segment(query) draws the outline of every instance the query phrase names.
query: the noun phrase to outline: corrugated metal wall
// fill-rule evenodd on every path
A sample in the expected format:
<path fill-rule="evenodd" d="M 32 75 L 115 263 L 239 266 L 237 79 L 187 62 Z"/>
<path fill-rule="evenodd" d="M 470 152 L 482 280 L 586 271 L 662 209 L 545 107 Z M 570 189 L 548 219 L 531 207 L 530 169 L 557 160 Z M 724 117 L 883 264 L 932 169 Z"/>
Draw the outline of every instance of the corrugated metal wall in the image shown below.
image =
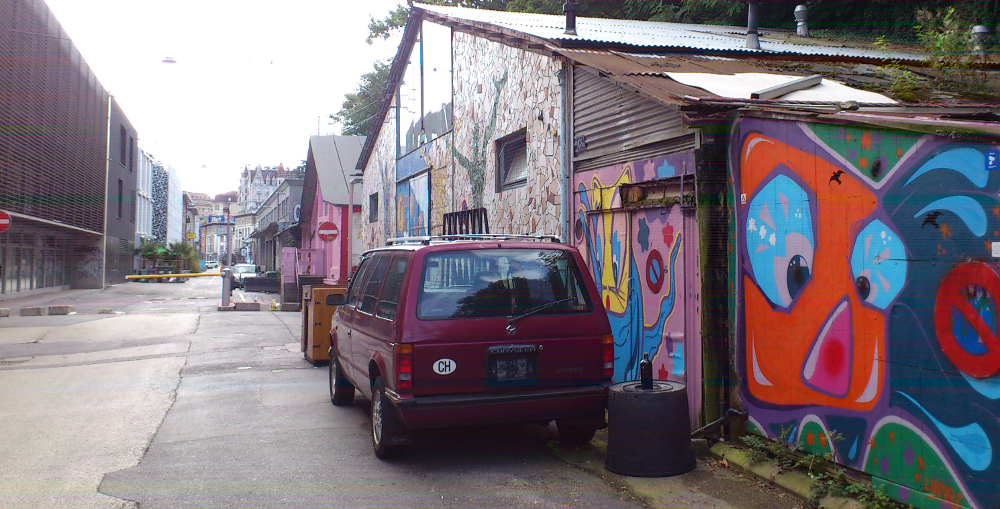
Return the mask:
<path fill-rule="evenodd" d="M 697 134 L 685 131 L 683 115 L 680 111 L 658 104 L 599 75 L 596 70 L 585 67 L 575 67 L 573 89 L 574 124 L 573 157 L 576 171 L 583 171 L 698 148 Z"/>
<path fill-rule="evenodd" d="M 108 95 L 43 2 L 39 0 L 0 1 L 0 208 L 97 232 L 104 231 L 107 117 Z"/>

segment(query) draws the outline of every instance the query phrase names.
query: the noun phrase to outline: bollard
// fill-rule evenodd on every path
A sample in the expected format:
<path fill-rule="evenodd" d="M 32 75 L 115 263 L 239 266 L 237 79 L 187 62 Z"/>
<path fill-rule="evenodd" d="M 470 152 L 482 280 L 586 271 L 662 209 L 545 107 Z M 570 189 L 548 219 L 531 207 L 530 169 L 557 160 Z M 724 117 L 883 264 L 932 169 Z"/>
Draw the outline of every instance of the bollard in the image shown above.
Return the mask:
<path fill-rule="evenodd" d="M 226 307 L 230 306 L 231 288 L 231 269 L 227 268 L 222 271 L 222 307 Z"/>

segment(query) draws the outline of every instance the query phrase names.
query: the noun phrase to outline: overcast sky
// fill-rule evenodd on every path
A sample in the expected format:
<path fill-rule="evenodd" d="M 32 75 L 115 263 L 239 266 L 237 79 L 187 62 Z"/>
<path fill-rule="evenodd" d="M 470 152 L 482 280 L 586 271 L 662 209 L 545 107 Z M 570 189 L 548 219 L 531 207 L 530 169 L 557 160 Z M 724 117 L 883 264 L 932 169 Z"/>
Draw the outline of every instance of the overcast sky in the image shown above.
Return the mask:
<path fill-rule="evenodd" d="M 310 134 L 339 134 L 339 126 L 331 125 L 328 115 L 339 110 L 345 94 L 356 90 L 360 75 L 372 69 L 373 61 L 394 56 L 399 39 L 366 45 L 369 17 L 383 18 L 401 0 L 45 0 L 105 88 L 117 99 L 139 134 L 140 145 L 160 160 L 178 170 L 184 190 L 214 194 L 237 189 L 243 166 L 283 164 L 293 168 L 306 158 Z M 176 64 L 161 63 L 166 56 L 176 59 Z"/>

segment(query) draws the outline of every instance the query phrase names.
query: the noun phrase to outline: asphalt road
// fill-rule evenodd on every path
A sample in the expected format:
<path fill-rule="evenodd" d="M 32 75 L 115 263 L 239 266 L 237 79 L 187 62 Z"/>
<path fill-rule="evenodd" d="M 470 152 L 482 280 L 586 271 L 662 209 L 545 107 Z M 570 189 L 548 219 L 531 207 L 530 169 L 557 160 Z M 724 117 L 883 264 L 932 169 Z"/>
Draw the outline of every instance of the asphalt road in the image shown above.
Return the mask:
<path fill-rule="evenodd" d="M 77 315 L 5 318 L 0 321 L 0 500 L 3 508 L 73 507 L 100 508 L 136 507 L 148 508 L 407 507 L 563 507 L 600 508 L 640 507 L 640 503 L 596 477 L 557 459 L 549 449 L 557 435 L 554 429 L 535 426 L 423 433 L 401 458 L 392 462 L 379 461 L 371 451 L 366 401 L 358 399 L 354 407 L 334 408 L 328 401 L 326 368 L 313 368 L 300 353 L 298 312 L 216 312 L 220 278 L 201 278 L 178 284 L 127 283 L 101 292 L 71 292 L 56 299 L 36 297 L 24 302 L 0 303 L 0 308 L 34 304 L 75 304 Z"/>
<path fill-rule="evenodd" d="M 370 445 L 367 402 L 359 398 L 353 407 L 334 407 L 329 403 L 326 367 L 314 368 L 302 357 L 299 338 L 300 314 L 285 312 L 218 312 L 221 279 L 213 276 L 176 284 L 128 283 L 99 292 L 72 291 L 0 304 L 15 313 L 21 305 L 74 304 L 78 314 L 66 316 L 0 318 L 0 508 L 300 508 L 471 507 L 550 508 L 631 508 L 644 507 L 624 486 L 559 458 L 555 427 L 530 426 L 422 432 L 401 457 L 388 463 L 375 458 Z M 705 495 L 701 486 L 714 483 L 711 472 L 702 473 L 670 488 L 702 507 L 779 507 L 752 495 L 735 497 Z M 761 488 L 744 482 L 732 488 L 755 494 Z M 243 299 L 269 302 L 273 295 L 247 295 Z M 742 498 L 754 499 L 754 504 L 739 505 Z"/>

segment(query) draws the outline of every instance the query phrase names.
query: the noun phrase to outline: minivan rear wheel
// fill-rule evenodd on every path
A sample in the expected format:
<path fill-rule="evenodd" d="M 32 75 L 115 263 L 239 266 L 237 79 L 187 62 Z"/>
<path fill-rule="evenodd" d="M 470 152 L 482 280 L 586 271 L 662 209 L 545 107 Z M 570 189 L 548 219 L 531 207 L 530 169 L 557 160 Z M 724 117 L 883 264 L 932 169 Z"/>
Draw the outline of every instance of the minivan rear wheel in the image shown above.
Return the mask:
<path fill-rule="evenodd" d="M 349 380 L 343 377 L 339 361 L 334 357 L 329 361 L 329 384 L 331 400 L 332 404 L 338 406 L 347 405 L 353 403 L 355 391 L 354 387 Z"/>
<path fill-rule="evenodd" d="M 384 384 L 381 378 L 375 378 L 372 389 L 371 410 L 372 440 L 374 452 L 379 459 L 387 459 L 398 455 L 400 451 L 400 446 L 392 444 L 400 437 L 402 431 L 401 427 L 386 398 Z"/>

